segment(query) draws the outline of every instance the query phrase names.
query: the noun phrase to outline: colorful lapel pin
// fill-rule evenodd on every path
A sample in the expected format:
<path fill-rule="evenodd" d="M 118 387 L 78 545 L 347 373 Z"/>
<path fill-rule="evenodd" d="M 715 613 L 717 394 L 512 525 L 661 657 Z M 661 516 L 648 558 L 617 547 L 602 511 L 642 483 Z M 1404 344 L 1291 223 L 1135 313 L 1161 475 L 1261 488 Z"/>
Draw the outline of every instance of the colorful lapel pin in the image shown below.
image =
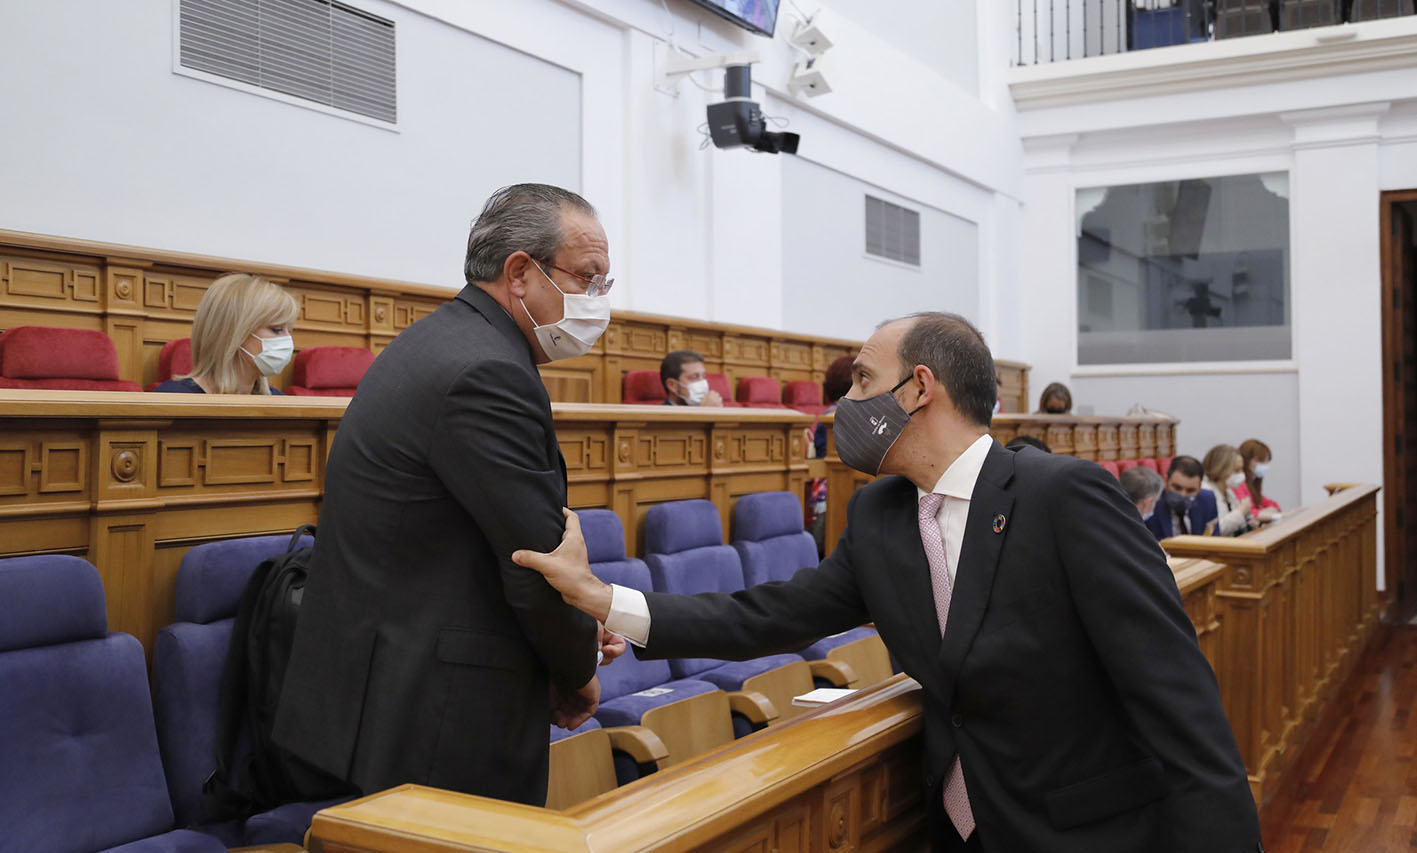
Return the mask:
<path fill-rule="evenodd" d="M 1005 529 L 1007 521 L 1006 517 L 1002 514 L 996 514 L 993 519 L 992 529 L 995 534 L 1002 534 Z"/>

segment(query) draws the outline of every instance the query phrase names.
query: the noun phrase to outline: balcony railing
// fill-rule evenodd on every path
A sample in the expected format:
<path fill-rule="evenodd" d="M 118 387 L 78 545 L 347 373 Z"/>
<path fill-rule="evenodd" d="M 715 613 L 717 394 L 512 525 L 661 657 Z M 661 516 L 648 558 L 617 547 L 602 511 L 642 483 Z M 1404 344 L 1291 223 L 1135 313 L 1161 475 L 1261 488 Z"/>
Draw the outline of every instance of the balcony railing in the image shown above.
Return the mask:
<path fill-rule="evenodd" d="M 1414 0 L 1014 0 L 1017 12 L 1013 65 L 1030 65 L 1173 45 L 1256 35 L 1414 14 Z"/>

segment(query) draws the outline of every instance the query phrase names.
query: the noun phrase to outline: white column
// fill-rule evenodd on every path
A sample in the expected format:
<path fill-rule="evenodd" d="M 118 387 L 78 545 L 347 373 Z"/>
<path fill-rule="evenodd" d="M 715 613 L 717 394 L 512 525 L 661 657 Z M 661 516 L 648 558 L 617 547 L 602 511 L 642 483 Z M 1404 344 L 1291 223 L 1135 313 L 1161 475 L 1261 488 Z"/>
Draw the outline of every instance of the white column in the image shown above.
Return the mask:
<path fill-rule="evenodd" d="M 1379 103 L 1287 113 L 1280 116 L 1293 127 L 1291 190 L 1291 285 L 1294 357 L 1299 366 L 1300 499 L 1307 504 L 1323 498 L 1323 484 L 1338 481 L 1382 482 L 1383 470 L 1383 410 L 1381 380 L 1381 288 L 1379 198 L 1379 123 L 1389 104 Z M 1378 583 L 1382 587 L 1382 548 L 1379 524 Z"/>
<path fill-rule="evenodd" d="M 1071 151 L 1078 138 L 1072 134 L 1025 139 L 1025 171 L 1022 214 L 1019 229 L 1017 272 L 1020 297 L 1013 306 L 1022 343 L 1021 358 L 1032 364 L 1029 383 L 1030 389 L 1041 389 L 1052 381 L 1067 381 L 1076 359 L 1077 332 L 1076 311 L 1076 241 L 1073 228 L 1074 188 L 1070 171 Z M 998 306 L 1001 313 L 1009 312 L 1010 306 Z"/>

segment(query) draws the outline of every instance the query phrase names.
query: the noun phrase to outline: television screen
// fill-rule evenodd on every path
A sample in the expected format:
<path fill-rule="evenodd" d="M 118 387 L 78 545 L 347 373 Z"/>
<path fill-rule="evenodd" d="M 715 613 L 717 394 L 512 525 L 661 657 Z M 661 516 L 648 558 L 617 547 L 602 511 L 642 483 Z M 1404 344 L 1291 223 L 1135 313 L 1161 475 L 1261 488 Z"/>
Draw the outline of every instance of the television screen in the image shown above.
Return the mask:
<path fill-rule="evenodd" d="M 746 29 L 769 37 L 773 36 L 778 12 L 779 0 L 691 0 L 697 4 Z"/>

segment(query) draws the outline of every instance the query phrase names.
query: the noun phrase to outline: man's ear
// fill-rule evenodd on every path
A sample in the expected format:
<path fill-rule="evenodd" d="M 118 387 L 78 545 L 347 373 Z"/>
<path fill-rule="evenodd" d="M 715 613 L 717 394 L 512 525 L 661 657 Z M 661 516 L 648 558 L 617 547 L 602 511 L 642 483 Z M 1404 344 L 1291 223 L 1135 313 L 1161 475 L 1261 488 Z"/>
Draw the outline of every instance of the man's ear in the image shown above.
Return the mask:
<path fill-rule="evenodd" d="M 920 393 L 916 403 L 917 408 L 927 405 L 934 400 L 939 389 L 932 371 L 929 367 L 922 365 L 916 365 L 913 371 L 912 382 Z"/>
<path fill-rule="evenodd" d="M 525 251 L 517 251 L 510 254 L 504 262 L 503 275 L 507 281 L 510 295 L 519 299 L 524 299 L 530 283 L 530 277 L 539 274 L 531 257 Z"/>

